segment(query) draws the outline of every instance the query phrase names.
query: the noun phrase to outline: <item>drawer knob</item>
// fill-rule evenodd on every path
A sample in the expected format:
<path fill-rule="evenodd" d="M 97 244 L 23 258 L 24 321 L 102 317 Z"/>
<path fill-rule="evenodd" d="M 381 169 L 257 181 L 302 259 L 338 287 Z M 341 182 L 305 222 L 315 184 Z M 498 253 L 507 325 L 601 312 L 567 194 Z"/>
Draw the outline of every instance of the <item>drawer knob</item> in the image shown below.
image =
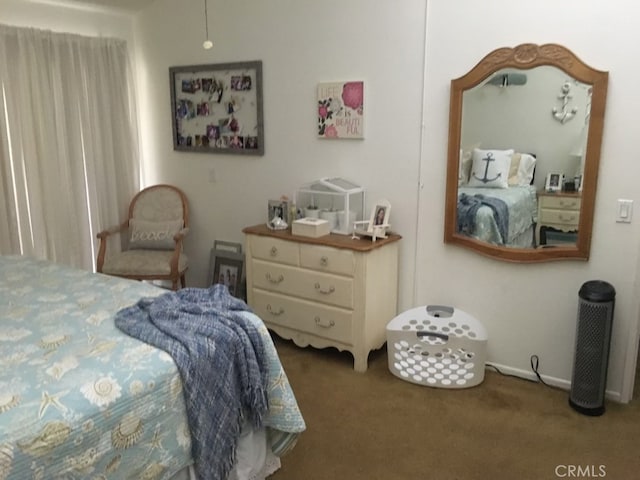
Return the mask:
<path fill-rule="evenodd" d="M 269 313 L 274 316 L 279 316 L 283 314 L 284 313 L 284 309 L 281 307 L 279 307 L 278 311 L 275 311 L 273 310 L 271 305 L 269 304 L 267 304 L 266 308 Z"/>
<path fill-rule="evenodd" d="M 274 245 L 270 250 L 270 256 L 272 257 L 276 257 L 278 253 L 278 251 L 276 247 Z"/>
<path fill-rule="evenodd" d="M 329 261 L 328 257 L 324 256 L 323 255 L 320 259 L 320 264 L 323 266 L 327 266 L 329 262 Z"/>
<path fill-rule="evenodd" d="M 332 293 L 335 291 L 335 287 L 334 286 L 330 286 L 329 289 L 325 290 L 324 291 L 319 283 L 315 283 L 314 287 L 317 292 L 327 295 Z"/>
<path fill-rule="evenodd" d="M 316 316 L 314 320 L 315 320 L 316 325 L 317 325 L 324 328 L 330 328 L 334 326 L 335 324 L 336 323 L 332 320 L 331 320 L 327 323 L 323 323 L 319 316 Z"/>
<path fill-rule="evenodd" d="M 283 275 L 281 273 L 277 278 L 273 278 L 269 272 L 268 272 L 265 274 L 266 280 L 273 284 L 277 284 L 281 283 L 284 279 Z"/>

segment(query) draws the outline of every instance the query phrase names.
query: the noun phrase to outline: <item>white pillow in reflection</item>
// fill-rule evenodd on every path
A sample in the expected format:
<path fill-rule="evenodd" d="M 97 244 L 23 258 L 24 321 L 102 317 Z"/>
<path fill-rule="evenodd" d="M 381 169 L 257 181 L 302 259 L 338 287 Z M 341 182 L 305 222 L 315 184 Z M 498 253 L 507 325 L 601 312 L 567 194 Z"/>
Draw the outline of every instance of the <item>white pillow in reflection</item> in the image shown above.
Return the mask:
<path fill-rule="evenodd" d="M 492 149 L 488 150 L 474 149 L 472 156 L 472 166 L 468 182 L 468 186 L 472 187 L 495 188 L 508 188 L 508 184 L 509 172 L 511 164 L 511 158 L 514 153 L 514 149 L 504 150 L 498 150 Z"/>

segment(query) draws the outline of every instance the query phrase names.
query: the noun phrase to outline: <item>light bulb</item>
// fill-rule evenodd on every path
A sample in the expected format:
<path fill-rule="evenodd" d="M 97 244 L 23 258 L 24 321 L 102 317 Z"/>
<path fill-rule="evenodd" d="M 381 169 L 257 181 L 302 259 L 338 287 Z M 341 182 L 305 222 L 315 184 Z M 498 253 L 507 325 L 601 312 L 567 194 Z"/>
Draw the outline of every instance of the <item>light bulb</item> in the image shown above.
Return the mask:
<path fill-rule="evenodd" d="M 206 37 L 205 35 L 206 40 L 203 43 L 203 47 L 206 51 L 207 50 L 211 49 L 213 46 L 213 42 L 209 39 L 208 18 L 207 4 L 207 0 L 204 0 L 205 23 L 205 29 Z"/>

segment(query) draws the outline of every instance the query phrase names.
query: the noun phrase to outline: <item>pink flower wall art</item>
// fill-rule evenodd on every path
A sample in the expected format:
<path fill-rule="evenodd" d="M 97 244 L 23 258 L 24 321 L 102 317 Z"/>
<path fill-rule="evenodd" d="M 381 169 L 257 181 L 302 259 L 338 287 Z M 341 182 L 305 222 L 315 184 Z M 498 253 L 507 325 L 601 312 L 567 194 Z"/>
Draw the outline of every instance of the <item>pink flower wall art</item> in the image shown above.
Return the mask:
<path fill-rule="evenodd" d="M 352 81 L 350 82 L 322 83 L 318 84 L 318 136 L 322 138 L 363 138 L 363 129 L 364 119 L 363 115 L 364 103 L 364 81 Z"/>

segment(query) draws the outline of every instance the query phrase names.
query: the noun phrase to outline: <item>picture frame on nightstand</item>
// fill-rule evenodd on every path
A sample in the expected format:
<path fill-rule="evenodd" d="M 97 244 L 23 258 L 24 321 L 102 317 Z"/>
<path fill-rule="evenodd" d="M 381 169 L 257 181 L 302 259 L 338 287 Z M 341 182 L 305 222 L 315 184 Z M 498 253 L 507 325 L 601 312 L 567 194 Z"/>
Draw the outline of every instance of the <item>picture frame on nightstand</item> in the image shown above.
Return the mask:
<path fill-rule="evenodd" d="M 545 185 L 545 190 L 548 192 L 558 192 L 562 190 L 564 179 L 564 174 L 560 173 L 551 172 L 547 174 Z"/>

